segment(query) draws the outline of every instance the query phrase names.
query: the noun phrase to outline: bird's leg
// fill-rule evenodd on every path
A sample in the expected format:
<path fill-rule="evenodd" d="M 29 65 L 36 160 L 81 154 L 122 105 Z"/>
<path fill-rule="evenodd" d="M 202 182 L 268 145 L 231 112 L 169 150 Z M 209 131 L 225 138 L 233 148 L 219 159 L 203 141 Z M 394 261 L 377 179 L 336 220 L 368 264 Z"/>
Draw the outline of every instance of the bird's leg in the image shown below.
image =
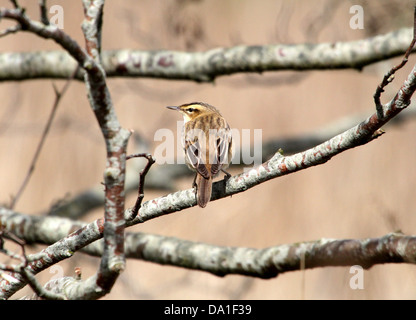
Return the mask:
<path fill-rule="evenodd" d="M 233 176 L 225 170 L 224 169 L 220 169 L 222 172 L 226 174 L 224 177 L 225 185 L 223 186 L 226 186 L 228 181 L 228 180 Z M 232 198 L 232 195 L 231 196 Z"/>
<path fill-rule="evenodd" d="M 224 169 L 220 169 L 222 172 L 226 174 L 226 176 L 224 176 L 224 179 L 227 181 L 232 175 L 225 170 Z"/>

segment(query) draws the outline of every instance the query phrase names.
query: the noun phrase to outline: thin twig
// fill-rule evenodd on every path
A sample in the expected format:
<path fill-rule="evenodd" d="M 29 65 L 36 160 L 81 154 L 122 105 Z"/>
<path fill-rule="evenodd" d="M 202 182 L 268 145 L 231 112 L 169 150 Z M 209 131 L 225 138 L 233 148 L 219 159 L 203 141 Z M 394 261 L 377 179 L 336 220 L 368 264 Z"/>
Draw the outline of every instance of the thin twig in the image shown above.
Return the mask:
<path fill-rule="evenodd" d="M 46 0 L 39 0 L 40 13 L 41 21 L 44 25 L 50 25 L 47 13 L 47 7 Z"/>
<path fill-rule="evenodd" d="M 4 229 L 3 228 L 0 232 L 0 238 L 4 238 L 14 242 L 15 243 L 22 247 L 24 254 L 24 249 L 25 241 L 22 239 L 21 239 L 14 234 Z"/>
<path fill-rule="evenodd" d="M 8 35 L 11 34 L 18 32 L 22 30 L 21 25 L 15 25 L 17 26 L 13 26 L 6 29 L 2 31 L 0 31 L 0 38 Z"/>
<path fill-rule="evenodd" d="M 20 6 L 17 2 L 17 0 L 10 0 L 13 5 L 15 8 L 16 9 L 20 8 Z"/>
<path fill-rule="evenodd" d="M 21 239 L 14 234 L 4 229 L 0 229 L 0 251 L 13 259 L 21 260 L 21 262 L 22 262 L 26 261 L 21 256 L 25 256 L 25 249 L 24 244 L 25 246 L 25 240 Z M 10 240 L 20 246 L 22 250 L 22 255 L 17 254 L 8 249 L 4 248 L 4 239 Z"/>
<path fill-rule="evenodd" d="M 147 159 L 147 163 L 143 170 L 140 172 L 139 177 L 138 196 L 136 200 L 136 202 L 133 208 L 131 209 L 130 214 L 126 219 L 131 220 L 135 218 L 136 217 L 141 206 L 142 201 L 144 197 L 144 189 L 145 177 L 148 172 L 149 171 L 151 166 L 155 163 L 155 160 L 151 154 L 145 153 L 140 153 L 136 154 L 130 155 L 126 157 L 126 161 L 132 158 L 143 157 Z"/>
<path fill-rule="evenodd" d="M 55 100 L 52 109 L 45 127 L 33 158 L 31 162 L 30 166 L 25 178 L 16 195 L 11 201 L 10 208 L 14 208 L 18 200 L 21 196 L 27 185 L 34 171 L 35 167 L 37 161 L 50 129 L 56 113 L 58 107 L 63 95 L 67 90 L 71 82 L 74 78 L 78 71 L 79 65 L 73 73 L 67 80 L 64 86 L 61 91 L 57 90 L 54 84 L 53 85 L 54 90 L 55 94 Z"/>
<path fill-rule="evenodd" d="M 390 83 L 394 80 L 394 74 L 406 64 L 409 56 L 412 50 L 416 43 L 416 7 L 415 5 L 414 12 L 413 38 L 400 64 L 397 65 L 390 69 L 384 76 L 383 80 L 378 86 L 374 95 L 374 99 L 376 106 L 377 114 L 379 118 L 383 118 L 383 106 L 380 101 L 381 93 L 384 92 L 384 88 Z"/>
<path fill-rule="evenodd" d="M 50 300 L 66 300 L 65 296 L 61 294 L 52 292 L 52 291 L 45 289 L 36 279 L 36 278 L 33 273 L 30 272 L 26 267 L 22 267 L 20 273 L 38 297 L 43 298 Z"/>

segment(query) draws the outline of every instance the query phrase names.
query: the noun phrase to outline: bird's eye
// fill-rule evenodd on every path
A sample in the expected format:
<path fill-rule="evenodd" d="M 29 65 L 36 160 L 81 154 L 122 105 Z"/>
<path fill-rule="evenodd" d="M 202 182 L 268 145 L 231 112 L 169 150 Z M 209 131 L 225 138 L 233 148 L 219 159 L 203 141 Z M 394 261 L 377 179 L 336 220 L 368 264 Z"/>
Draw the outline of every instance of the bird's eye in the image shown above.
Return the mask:
<path fill-rule="evenodd" d="M 188 108 L 187 111 L 187 112 L 191 113 L 195 111 L 197 109 L 192 108 Z"/>

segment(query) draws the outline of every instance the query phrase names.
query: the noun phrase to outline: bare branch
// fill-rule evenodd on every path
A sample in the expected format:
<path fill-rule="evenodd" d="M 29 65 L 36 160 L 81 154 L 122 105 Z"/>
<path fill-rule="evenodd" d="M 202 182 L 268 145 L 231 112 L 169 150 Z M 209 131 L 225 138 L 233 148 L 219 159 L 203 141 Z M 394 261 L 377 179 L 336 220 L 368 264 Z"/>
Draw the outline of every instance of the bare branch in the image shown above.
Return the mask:
<path fill-rule="evenodd" d="M 25 255 L 25 251 L 24 244 L 25 246 L 25 241 L 21 239 L 17 236 L 14 234 L 3 228 L 0 228 L 0 252 L 14 259 L 19 259 L 22 263 L 26 261 Z M 9 250 L 4 247 L 4 239 L 10 240 L 11 241 L 20 246 L 22 253 L 21 255 L 15 253 Z M 8 267 L 1 268 L 0 266 L 0 269 L 6 270 L 13 269 L 12 267 L 8 268 Z"/>
<path fill-rule="evenodd" d="M 30 32 L 46 39 L 52 39 L 56 42 L 70 54 L 83 68 L 87 68 L 91 71 L 95 71 L 94 63 L 92 63 L 90 58 L 86 53 L 77 43 L 77 42 L 56 26 L 52 25 L 45 25 L 39 22 L 31 20 L 25 13 L 24 9 L 20 8 L 13 9 L 0 8 L 0 18 L 3 18 L 13 20 L 20 24 L 22 31 Z M 65 78 L 68 78 L 72 73 L 75 67 L 71 64 L 71 68 Z"/>
<path fill-rule="evenodd" d="M 315 241 L 280 245 L 263 249 L 221 247 L 179 239 L 154 235 L 136 234 L 127 237 L 126 252 L 128 256 L 158 263 L 172 265 L 209 272 L 219 276 L 224 276 L 230 274 L 238 274 L 264 278 L 271 278 L 288 271 L 301 270 L 302 258 L 305 269 L 328 266 L 344 266 L 359 265 L 366 269 L 381 263 L 416 263 L 415 254 L 416 237 L 393 233 L 380 238 L 356 240 L 323 239 Z"/>
<path fill-rule="evenodd" d="M 100 59 L 101 49 L 101 40 L 102 24 L 103 16 L 104 0 L 98 1 L 87 0 L 83 0 L 85 18 L 82 25 L 82 28 L 86 42 L 86 46 L 87 52 L 94 60 L 101 63 Z"/>
<path fill-rule="evenodd" d="M 68 284 L 79 281 L 77 278 L 71 277 L 66 276 L 48 281 L 43 287 L 38 288 L 39 293 L 35 293 L 31 295 L 25 296 L 18 299 L 21 300 L 39 300 L 43 299 L 56 300 L 66 300 L 66 293 L 65 289 Z M 47 292 L 45 293 L 42 292 Z"/>
<path fill-rule="evenodd" d="M 406 51 L 412 38 L 412 28 L 398 30 L 382 35 L 357 41 L 330 43 L 306 44 L 281 44 L 262 46 L 241 46 L 226 48 L 218 48 L 202 52 L 186 52 L 162 50 L 154 51 L 122 50 L 102 51 L 102 64 L 107 77 L 140 77 L 189 80 L 200 82 L 212 82 L 216 77 L 234 74 L 252 72 L 259 73 L 268 71 L 289 70 L 361 69 L 367 65 L 401 55 Z M 23 53 L 0 53 L 0 81 L 9 81 L 42 78 L 67 78 L 71 73 L 74 67 L 74 61 L 66 52 L 58 51 L 42 51 Z M 81 71 L 77 76 L 77 80 L 83 80 Z M 59 69 L 54 61 L 59 61 Z M 82 59 L 75 58 L 78 62 Z"/>
<path fill-rule="evenodd" d="M 19 8 L 20 8 L 20 6 L 17 1 L 18 0 L 10 0 L 13 5 L 16 9 Z"/>
<path fill-rule="evenodd" d="M 89 244 L 101 238 L 104 232 L 104 220 L 100 219 L 88 224 L 77 223 L 73 221 L 69 224 L 70 220 L 53 217 L 48 217 L 48 221 L 40 217 L 15 215 L 12 211 L 0 208 L 1 216 L 0 224 L 7 230 L 13 230 L 19 224 L 22 228 L 16 234 L 17 237 L 29 240 L 26 242 L 32 242 L 36 237 L 38 231 L 45 234 L 41 243 L 52 243 L 50 246 L 44 249 L 39 253 L 27 256 L 29 262 L 26 267 L 29 272 L 34 275 L 56 263 L 72 256 L 77 251 Z M 97 286 L 98 273 L 85 281 L 78 281 L 76 293 L 82 293 L 82 297 L 92 299 L 96 299 L 107 293 Z M 0 298 L 5 298 L 9 297 L 28 283 L 22 275 L 14 274 L 15 281 L 0 281 Z M 80 297 L 72 296 L 65 296 L 69 299 L 76 299 Z M 43 222 L 52 223 L 53 227 L 45 225 Z M 55 236 L 66 234 L 63 237 Z M 28 224 L 24 227 L 21 223 Z"/>
<path fill-rule="evenodd" d="M 0 264 L 0 270 L 11 272 L 12 274 L 1 273 L 1 277 L 9 281 L 13 278 L 12 283 L 19 283 L 19 275 L 27 282 L 34 291 L 37 296 L 41 298 L 52 299 L 56 300 L 57 299 L 61 300 L 65 298 L 63 295 L 50 292 L 46 289 L 41 286 L 37 281 L 35 277 L 28 268 L 29 260 L 26 255 L 25 251 L 25 247 L 26 243 L 15 235 L 11 233 L 6 230 L 0 230 L 0 240 L 1 246 L 0 251 L 11 257 L 15 259 L 18 259 L 22 262 L 18 265 L 6 265 Z M 20 246 L 22 251 L 22 255 L 19 255 L 3 248 L 4 240 L 2 239 L 7 239 L 12 241 Z"/>
<path fill-rule="evenodd" d="M 383 107 L 380 101 L 380 97 L 382 92 L 384 92 L 384 88 L 391 82 L 392 82 L 394 78 L 394 74 L 406 64 L 409 56 L 416 42 L 416 6 L 414 9 L 414 18 L 413 37 L 411 42 L 400 64 L 396 65 L 385 74 L 382 81 L 378 86 L 374 95 L 374 100 L 376 105 L 376 109 L 379 116 L 381 119 L 383 116 Z"/>
<path fill-rule="evenodd" d="M 66 298 L 64 295 L 50 291 L 47 289 L 41 286 L 34 276 L 29 270 L 24 267 L 22 267 L 20 273 L 21 273 L 23 277 L 33 290 L 35 293 L 37 297 L 52 300 L 65 300 Z"/>
<path fill-rule="evenodd" d="M 127 142 L 131 132 L 121 127 L 116 116 L 109 91 L 106 84 L 106 77 L 99 60 L 99 49 L 103 10 L 104 0 L 83 0 L 85 19 L 83 26 L 83 30 L 87 46 L 87 52 L 64 32 L 55 26 L 51 25 L 46 26 L 41 23 L 31 20 L 25 13 L 23 9 L 19 8 L 12 10 L 0 8 L 0 17 L 16 21 L 22 26 L 22 30 L 30 32 L 47 39 L 52 39 L 63 47 L 78 63 L 85 71 L 84 77 L 90 103 L 100 127 L 106 144 L 107 154 L 107 163 L 104 174 L 105 192 L 105 225 L 104 229 L 105 247 L 99 270 L 94 276 L 80 283 L 76 292 L 85 296 L 97 298 L 109 292 L 118 276 L 125 266 L 124 249 L 124 190 L 125 168 L 125 157 Z"/>
<path fill-rule="evenodd" d="M 40 13 L 41 21 L 44 25 L 49 25 L 48 13 L 47 7 L 46 0 L 39 0 Z"/>
<path fill-rule="evenodd" d="M 0 38 L 8 35 L 11 34 L 21 31 L 22 29 L 20 25 L 15 25 L 17 26 L 13 26 L 6 29 L 2 31 L 0 31 Z"/>
<path fill-rule="evenodd" d="M 339 240 L 335 239 L 323 239 L 292 244 L 286 244 L 260 249 L 237 247 L 224 247 L 185 240 L 172 237 L 141 233 L 127 233 L 125 241 L 126 257 L 207 272 L 220 276 L 231 274 L 237 274 L 263 278 L 271 278 L 283 273 L 297 270 L 328 266 L 342 266 L 359 265 L 367 269 L 377 264 L 388 263 L 416 263 L 416 236 L 408 236 L 398 233 L 391 233 L 380 238 Z M 82 227 L 77 231 L 65 237 L 65 230 L 72 229 L 78 227 L 79 223 L 65 218 L 43 217 L 41 225 L 37 217 L 19 214 L 5 209 L 0 209 L 0 221 L 4 221 L 5 226 L 24 222 L 23 232 L 29 232 L 33 240 L 38 241 L 43 237 L 44 232 L 43 228 L 54 229 L 48 242 L 53 243 L 45 250 L 44 255 L 48 254 L 55 263 L 69 256 L 61 253 L 70 250 L 78 250 L 83 247 L 83 251 L 91 255 L 98 256 L 103 255 L 103 247 L 101 242 L 96 242 L 85 247 L 86 243 L 91 243 L 89 237 L 96 239 L 96 233 L 102 233 L 102 227 L 98 228 L 94 227 L 103 224 L 97 221 Z M 35 272 L 39 272 L 46 267 L 40 258 L 35 265 L 42 265 Z M 80 282 L 69 284 L 74 291 L 79 290 Z M 12 285 L 5 281 L 0 281 L 0 289 Z M 17 284 L 10 290 L 17 291 Z M 0 297 L 7 297 L 9 294 L 4 293 Z M 62 239 L 55 243 L 63 235 Z M 35 227 L 40 227 L 40 231 Z"/>
<path fill-rule="evenodd" d="M 155 162 L 155 160 L 152 155 L 145 153 L 139 153 L 141 154 L 136 154 L 130 155 L 126 157 L 126 160 L 136 157 L 144 157 L 147 159 L 147 163 L 144 169 L 140 172 L 139 177 L 138 197 L 134 206 L 129 213 L 130 210 L 126 210 L 126 214 L 128 214 L 128 216 L 126 216 L 126 220 L 131 220 L 135 218 L 141 206 L 142 201 L 144 197 L 144 188 L 145 178 L 150 168 Z"/>

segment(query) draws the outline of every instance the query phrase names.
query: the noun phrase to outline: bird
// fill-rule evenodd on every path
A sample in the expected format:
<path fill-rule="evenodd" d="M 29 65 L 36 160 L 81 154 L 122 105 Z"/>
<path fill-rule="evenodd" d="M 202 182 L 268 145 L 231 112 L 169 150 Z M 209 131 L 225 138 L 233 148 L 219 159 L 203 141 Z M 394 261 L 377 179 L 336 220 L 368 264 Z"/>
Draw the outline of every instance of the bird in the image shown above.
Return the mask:
<path fill-rule="evenodd" d="M 190 169 L 196 172 L 192 187 L 196 188 L 196 199 L 199 207 L 204 208 L 210 200 L 212 192 L 212 188 L 213 178 L 218 175 L 220 171 L 225 172 L 227 179 L 231 176 L 225 169 L 229 166 L 232 156 L 232 135 L 230 127 L 226 120 L 216 108 L 208 103 L 200 102 L 193 102 L 175 106 L 167 106 L 168 109 L 179 111 L 183 115 L 184 125 L 182 132 L 182 143 L 185 155 L 185 162 Z"/>

